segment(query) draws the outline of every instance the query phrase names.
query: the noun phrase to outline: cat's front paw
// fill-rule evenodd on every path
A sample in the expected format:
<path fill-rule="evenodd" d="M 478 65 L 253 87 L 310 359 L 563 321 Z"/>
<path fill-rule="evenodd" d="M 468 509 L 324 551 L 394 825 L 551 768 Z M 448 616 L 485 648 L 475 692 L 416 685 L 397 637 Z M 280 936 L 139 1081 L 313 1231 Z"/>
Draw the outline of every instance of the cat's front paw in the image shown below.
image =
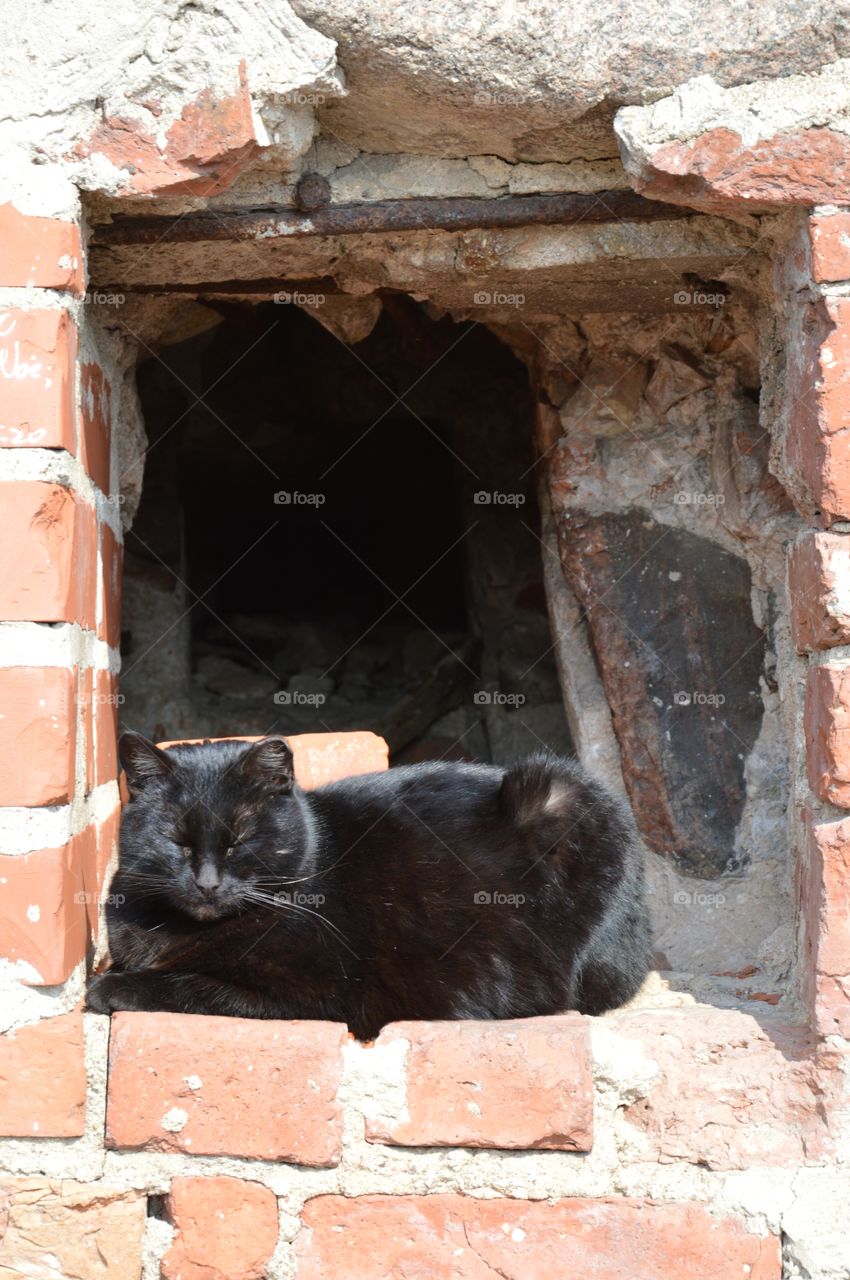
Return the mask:
<path fill-rule="evenodd" d="M 116 971 L 107 972 L 93 975 L 88 982 L 86 996 L 86 1008 L 90 1011 L 105 1014 L 123 1010 L 138 1010 L 144 1007 L 140 986 L 133 975 Z"/>

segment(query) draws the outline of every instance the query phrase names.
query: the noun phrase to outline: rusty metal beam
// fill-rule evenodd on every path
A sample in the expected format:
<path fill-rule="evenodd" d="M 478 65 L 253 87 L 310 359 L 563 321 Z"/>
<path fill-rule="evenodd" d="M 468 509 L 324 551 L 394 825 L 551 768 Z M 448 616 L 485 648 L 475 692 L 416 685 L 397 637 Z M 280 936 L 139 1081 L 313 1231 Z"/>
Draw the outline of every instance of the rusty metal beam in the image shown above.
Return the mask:
<path fill-rule="evenodd" d="M 235 212 L 186 214 L 177 219 L 160 216 L 117 217 L 111 222 L 94 228 L 93 246 L 170 244 L 233 240 L 280 239 L 410 231 L 494 229 L 541 225 L 567 225 L 683 219 L 695 215 L 687 208 L 648 200 L 631 191 L 500 197 L 492 199 L 450 198 L 422 198 L 325 207 L 309 214 L 288 209 L 266 208 Z"/>
<path fill-rule="evenodd" d="M 176 294 L 184 294 L 196 297 L 203 295 L 256 295 L 264 297 L 280 292 L 307 294 L 337 295 L 343 292 L 338 284 L 332 277 L 300 278 L 288 278 L 281 276 L 218 281 L 136 283 L 129 281 L 104 283 L 92 282 L 91 291 L 99 293 L 157 295 L 172 296 Z"/>

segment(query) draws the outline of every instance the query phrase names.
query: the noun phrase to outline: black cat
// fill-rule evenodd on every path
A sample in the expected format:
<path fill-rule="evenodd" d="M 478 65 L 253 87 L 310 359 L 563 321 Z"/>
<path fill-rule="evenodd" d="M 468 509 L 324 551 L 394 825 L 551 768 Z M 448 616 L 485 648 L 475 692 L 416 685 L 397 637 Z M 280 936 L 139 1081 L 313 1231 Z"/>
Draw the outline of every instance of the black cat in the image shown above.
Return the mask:
<path fill-rule="evenodd" d="M 253 745 L 232 741 L 159 749 L 136 733 L 121 738 L 120 753 L 131 797 L 122 816 L 120 866 L 112 882 L 107 917 L 113 967 L 88 983 L 88 1007 L 99 1012 L 127 1009 L 345 1021 L 359 1038 L 373 1038 L 386 1022 L 402 1019 L 513 1018 L 575 1009 L 594 1014 L 621 1004 L 635 993 L 648 971 L 648 926 L 642 864 L 629 824 L 612 798 L 575 763 L 541 755 L 508 767 L 432 762 L 346 779 L 305 794 L 294 782 L 291 753 L 284 739 L 270 736 Z"/>

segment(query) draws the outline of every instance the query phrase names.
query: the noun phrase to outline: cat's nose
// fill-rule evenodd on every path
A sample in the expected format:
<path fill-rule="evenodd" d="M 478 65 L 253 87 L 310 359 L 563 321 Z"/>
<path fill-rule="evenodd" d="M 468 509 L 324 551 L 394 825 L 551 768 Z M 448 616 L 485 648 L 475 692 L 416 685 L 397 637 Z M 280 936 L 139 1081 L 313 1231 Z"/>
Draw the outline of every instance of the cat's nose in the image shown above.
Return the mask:
<path fill-rule="evenodd" d="M 213 864 L 206 863 L 201 866 L 196 875 L 196 882 L 198 886 L 207 897 L 212 896 L 220 886 L 220 876 L 218 870 Z"/>

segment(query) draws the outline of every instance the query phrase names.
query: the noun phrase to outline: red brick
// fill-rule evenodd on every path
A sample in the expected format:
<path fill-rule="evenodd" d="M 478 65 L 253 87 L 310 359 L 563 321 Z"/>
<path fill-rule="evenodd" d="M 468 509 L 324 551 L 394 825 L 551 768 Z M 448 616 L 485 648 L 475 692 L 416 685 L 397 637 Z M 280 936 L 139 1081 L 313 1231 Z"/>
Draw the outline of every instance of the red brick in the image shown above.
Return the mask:
<path fill-rule="evenodd" d="M 0 778 L 0 805 L 39 806 L 68 802 L 74 795 L 76 731 L 76 674 L 73 669 L 21 667 L 0 669 L 0 757 L 5 763 Z"/>
<path fill-rule="evenodd" d="M 85 1123 L 86 1075 L 84 1060 L 82 1014 L 77 1010 L 10 1031 L 0 1036 L 0 1133 L 5 1137 L 21 1137 L 68 1138 L 83 1135 Z M 2 1249 L 0 1244 L 0 1274 L 3 1274 Z"/>
<path fill-rule="evenodd" d="M 0 1180 L 0 1218 L 5 1228 L 0 1245 L 0 1275 L 11 1280 L 112 1280 L 139 1280 L 146 1205 L 145 1196 L 133 1190 L 123 1190 L 98 1181 L 89 1184 L 40 1178 L 6 1178 Z"/>
<path fill-rule="evenodd" d="M 71 291 L 78 294 L 83 292 L 83 253 L 79 225 L 58 219 L 21 214 L 10 202 L 0 206 L 0 285 L 16 287 L 33 286 Z"/>
<path fill-rule="evenodd" d="M 808 819 L 807 863 L 801 908 L 804 918 L 805 957 L 804 990 L 815 1030 L 822 1035 L 835 1034 L 850 1038 L 850 819 L 827 823 L 815 823 Z"/>
<path fill-rule="evenodd" d="M 342 1116 L 337 1094 L 342 1068 L 342 1047 L 349 1037 L 345 1025 L 325 1022 L 293 1022 L 153 1013 L 120 1013 L 113 1016 L 110 1040 L 106 1146 L 183 1152 L 198 1155 L 232 1155 L 326 1167 L 339 1162 Z"/>
<path fill-rule="evenodd" d="M 426 1277 L 430 1280 L 481 1280 L 492 1275 L 511 1280 L 581 1276 L 583 1280 L 749 1280 L 779 1280 L 782 1271 L 778 1238 L 750 1235 L 742 1221 L 731 1217 L 713 1217 L 701 1205 L 620 1199 L 566 1199 L 551 1203 L 441 1195 L 426 1196 L 320 1196 L 307 1201 L 302 1214 L 303 1227 L 296 1241 L 296 1280 L 327 1280 L 330 1276 L 351 1280 L 376 1280 L 380 1277 Z"/>
<path fill-rule="evenodd" d="M 26 310 L 0 310 L 0 446 L 15 447 L 63 448 L 74 453 L 76 440 L 74 397 L 77 336 L 75 324 L 66 310 Z"/>
<path fill-rule="evenodd" d="M 279 1229 L 277 1200 L 272 1191 L 258 1183 L 227 1176 L 212 1177 L 180 1177 L 173 1180 L 168 1200 L 169 1213 L 176 1231 L 174 1242 L 161 1261 L 162 1280 L 265 1280 L 268 1262 L 277 1244 Z"/>
<path fill-rule="evenodd" d="M 606 1021 L 609 1031 L 631 1046 L 641 1046 L 643 1057 L 657 1068 L 639 1098 L 625 1108 L 624 1118 L 640 1132 L 640 1158 L 665 1163 L 682 1161 L 716 1170 L 747 1170 L 754 1166 L 783 1167 L 799 1164 L 831 1151 L 831 1139 L 821 1106 L 822 1090 L 817 1075 L 807 1028 L 780 1027 L 768 1034 L 754 1016 L 739 1011 L 703 1007 L 695 1008 L 622 1011 Z"/>
<path fill-rule="evenodd" d="M 819 798 L 843 808 L 850 808 L 850 668 L 827 665 L 818 665 L 810 668 L 806 687 L 804 720 L 809 784 Z"/>
<path fill-rule="evenodd" d="M 384 771 L 388 766 L 388 747 L 383 739 L 368 731 L 287 735 L 287 741 L 293 753 L 296 778 L 300 786 L 306 789 L 313 789 L 339 779 L 375 771 Z M 231 740 L 250 742 L 261 740 L 256 736 L 241 736 Z M 165 741 L 158 744 L 163 747 L 178 745 L 178 741 Z M 179 740 L 189 743 L 204 741 L 200 739 Z"/>
<path fill-rule="evenodd" d="M 95 786 L 115 780 L 118 775 L 117 742 L 119 699 L 117 675 L 101 669 L 96 672 L 94 701 L 95 739 L 94 770 Z"/>
<path fill-rule="evenodd" d="M 832 283 L 850 280 L 850 212 L 844 211 L 832 214 L 812 216 L 809 220 L 809 232 L 811 248 L 812 277 L 816 283 Z"/>
<path fill-rule="evenodd" d="M 87 842 L 83 855 L 82 873 L 86 907 L 91 934 L 96 940 L 99 936 L 100 909 L 103 904 L 110 868 L 117 865 L 117 854 L 120 819 L 120 807 L 116 807 L 112 814 L 95 826 L 94 837 Z"/>
<path fill-rule="evenodd" d="M 120 642 L 122 586 L 122 547 L 109 526 L 104 521 L 100 525 L 100 602 L 98 616 L 98 636 L 116 649 Z"/>
<path fill-rule="evenodd" d="M 79 715 L 78 728 L 78 743 L 82 750 L 85 767 L 85 794 L 90 793 L 94 785 L 95 759 L 94 720 L 94 671 L 89 667 L 78 669 L 77 703 Z"/>
<path fill-rule="evenodd" d="M 80 442 L 81 460 L 86 471 L 103 494 L 110 494 L 111 418 L 111 388 L 99 365 L 92 363 L 84 363 L 81 369 L 81 421 Z"/>
<path fill-rule="evenodd" d="M 850 518 L 850 454 L 846 446 L 846 429 L 850 424 L 850 298 L 820 300 L 807 308 L 802 318 L 802 329 L 797 348 L 790 351 L 788 372 L 789 420 L 786 459 L 790 472 L 799 479 L 810 495 L 810 507 L 802 514 L 821 520 L 827 527 L 835 521 Z"/>
<path fill-rule="evenodd" d="M 807 530 L 795 543 L 789 555 L 788 582 L 791 622 L 794 641 L 798 651 L 821 650 L 850 642 L 850 539 L 842 535 Z"/>
<path fill-rule="evenodd" d="M 94 839 L 92 827 L 72 838 L 65 846 L 0 859 L 0 956 L 11 961 L 24 961 L 37 971 L 40 980 L 34 985 L 54 985 L 64 981 L 85 955 L 88 939 L 83 870 L 88 842 Z"/>
<path fill-rule="evenodd" d="M 90 629 L 94 629 L 97 573 L 97 531 L 94 510 L 65 486 L 39 481 L 15 481 L 0 483 L 0 619 L 45 622 L 75 621 Z"/>
<path fill-rule="evenodd" d="M 135 119 L 109 117 L 101 122 L 79 154 L 103 153 L 117 168 L 127 170 L 130 175 L 120 194 L 209 195 L 228 188 L 259 151 L 244 63 L 239 72 L 239 85 L 235 93 L 227 96 L 207 88 L 184 107 L 181 116 L 169 127 L 164 146 Z"/>
<path fill-rule="evenodd" d="M 724 126 L 706 130 L 693 140 L 668 142 L 659 147 L 646 163 L 642 174 L 634 180 L 636 189 L 648 197 L 683 204 L 702 211 L 740 213 L 742 204 L 749 213 L 769 212 L 788 207 L 845 203 L 850 184 L 850 137 L 829 128 L 803 128 L 778 134 L 746 144 L 738 133 Z"/>
<path fill-rule="evenodd" d="M 508 1021 L 404 1022 L 385 1027 L 376 1041 L 376 1050 L 401 1042 L 407 1045 L 404 1066 L 406 1105 L 398 1117 L 367 1118 L 366 1139 L 410 1146 L 458 1146 L 587 1151 L 592 1147 L 593 1085 L 589 1024 L 579 1014 Z"/>

